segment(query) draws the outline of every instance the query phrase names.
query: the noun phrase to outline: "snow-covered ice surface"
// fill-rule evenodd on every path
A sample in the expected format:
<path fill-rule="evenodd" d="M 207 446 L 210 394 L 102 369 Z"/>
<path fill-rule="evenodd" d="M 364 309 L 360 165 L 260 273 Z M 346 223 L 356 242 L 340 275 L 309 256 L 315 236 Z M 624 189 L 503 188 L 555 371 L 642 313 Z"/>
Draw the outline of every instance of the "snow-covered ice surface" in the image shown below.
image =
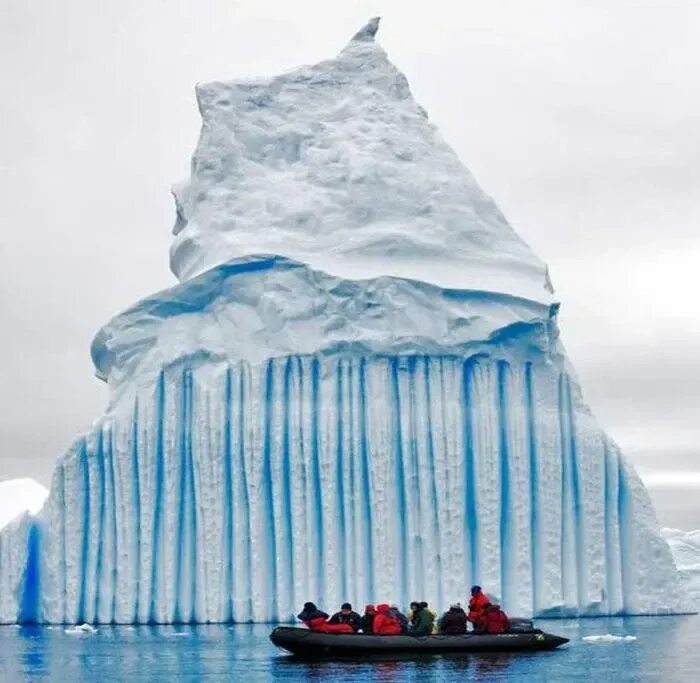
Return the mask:
<path fill-rule="evenodd" d="M 679 571 L 682 582 L 691 600 L 694 609 L 700 610 L 700 529 L 688 532 L 669 528 L 661 528 L 662 534 L 669 544 L 676 565 Z"/>
<path fill-rule="evenodd" d="M 374 38 L 377 22 L 370 22 L 337 58 L 265 81 L 208 84 L 197 88 L 204 124 L 188 184 L 180 186 L 172 266 L 182 283 L 136 304 L 100 329 L 91 347 L 97 373 L 110 384 L 110 402 L 104 417 L 59 460 L 45 509 L 0 533 L 0 620 L 82 623 L 265 621 L 292 619 L 305 599 L 323 603 L 427 600 L 439 608 L 464 597 L 470 583 L 479 583 L 512 613 L 554 616 L 667 613 L 687 610 L 679 578 L 642 483 L 588 410 L 559 338 L 556 303 L 545 267 L 515 233 L 435 130 Z"/>
<path fill-rule="evenodd" d="M 371 278 L 391 275 L 436 283 L 448 288 L 488 290 L 550 303 L 553 297 L 544 265 L 511 228 L 491 198 L 485 194 L 412 97 L 407 81 L 374 40 L 374 21 L 335 58 L 297 69 L 271 79 L 208 83 L 197 87 L 197 97 L 203 122 L 199 143 L 193 157 L 190 181 L 173 189 L 177 205 L 176 237 L 171 250 L 171 268 L 180 279 L 187 279 L 229 259 L 260 253 L 286 256 L 347 279 Z"/>
<path fill-rule="evenodd" d="M 38 482 L 29 478 L 22 478 L 10 480 L 0 481 L 0 529 L 24 513 L 36 514 L 42 507 L 49 493 L 47 489 Z"/>

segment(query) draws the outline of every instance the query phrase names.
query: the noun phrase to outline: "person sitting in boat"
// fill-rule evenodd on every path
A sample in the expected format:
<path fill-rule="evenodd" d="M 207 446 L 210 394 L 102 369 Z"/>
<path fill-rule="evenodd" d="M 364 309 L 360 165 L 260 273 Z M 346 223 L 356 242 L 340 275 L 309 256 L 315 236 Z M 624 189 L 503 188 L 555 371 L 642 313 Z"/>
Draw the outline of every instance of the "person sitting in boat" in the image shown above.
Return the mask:
<path fill-rule="evenodd" d="M 337 624 L 347 624 L 351 626 L 353 631 L 355 632 L 359 630 L 361 626 L 361 617 L 357 612 L 353 611 L 351 603 L 346 602 L 341 605 L 341 610 L 337 612 L 329 619 L 328 623 L 332 625 Z"/>
<path fill-rule="evenodd" d="M 490 634 L 494 635 L 504 633 L 508 631 L 510 627 L 510 622 L 506 614 L 500 609 L 500 605 L 494 604 L 489 604 L 480 618 L 477 628 L 478 633 Z"/>
<path fill-rule="evenodd" d="M 459 602 L 451 605 L 449 610 L 443 614 L 438 624 L 439 632 L 446 634 L 463 634 L 467 632 L 467 615 Z"/>
<path fill-rule="evenodd" d="M 376 608 L 377 613 L 374 619 L 373 626 L 373 633 L 383 635 L 397 635 L 401 634 L 401 627 L 398 620 L 390 612 L 390 606 L 387 604 L 379 604 Z"/>
<path fill-rule="evenodd" d="M 419 602 L 415 601 L 411 602 L 408 610 L 405 615 L 409 623 L 409 628 L 413 623 L 414 617 L 417 612 L 419 608 Z"/>
<path fill-rule="evenodd" d="M 490 601 L 484 593 L 479 585 L 475 585 L 471 587 L 471 597 L 468 606 L 469 611 L 468 615 L 468 619 L 473 625 L 475 629 L 478 624 L 481 617 Z"/>
<path fill-rule="evenodd" d="M 392 603 L 390 606 L 390 614 L 396 618 L 401 628 L 401 633 L 406 633 L 409 629 L 410 623 L 408 618 L 401 612 L 399 608 L 396 604 Z"/>
<path fill-rule="evenodd" d="M 432 633 L 434 634 L 438 633 L 438 628 L 437 624 L 438 620 L 438 612 L 434 609 L 427 604 L 427 602 L 423 601 L 419 603 L 422 608 L 427 611 L 430 616 L 432 625 Z"/>
<path fill-rule="evenodd" d="M 365 634 L 373 632 L 373 625 L 374 619 L 376 615 L 376 610 L 375 605 L 369 604 L 365 606 L 365 611 L 360 620 L 360 630 Z"/>
<path fill-rule="evenodd" d="M 327 621 L 329 615 L 318 609 L 314 603 L 310 602 L 306 602 L 301 613 L 296 616 L 311 630 L 330 633 L 337 632 L 341 632 L 353 633 L 352 627 L 346 624 L 329 624 Z"/>
<path fill-rule="evenodd" d="M 418 636 L 423 636 L 432 635 L 434 618 L 427 609 L 422 605 L 425 603 L 415 603 L 415 608 L 413 611 L 413 617 L 411 620 L 411 625 L 408 632 L 409 635 Z"/>

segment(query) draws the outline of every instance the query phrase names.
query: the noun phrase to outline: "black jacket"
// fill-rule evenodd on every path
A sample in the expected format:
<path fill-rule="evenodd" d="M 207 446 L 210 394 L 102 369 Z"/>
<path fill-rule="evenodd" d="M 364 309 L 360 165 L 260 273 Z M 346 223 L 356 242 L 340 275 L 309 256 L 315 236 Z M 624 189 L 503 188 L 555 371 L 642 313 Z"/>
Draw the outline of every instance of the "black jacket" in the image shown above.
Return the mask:
<path fill-rule="evenodd" d="M 343 612 L 337 612 L 330 618 L 328 623 L 333 624 L 347 624 L 351 626 L 355 632 L 361 628 L 361 618 L 359 614 L 353 611 L 348 614 L 343 614 Z"/>
<path fill-rule="evenodd" d="M 461 634 L 467 632 L 467 615 L 463 609 L 457 607 L 452 608 L 441 617 L 439 624 L 439 630 L 441 633 L 454 634 Z"/>
<path fill-rule="evenodd" d="M 373 625 L 375 614 L 371 614 L 365 613 L 360 620 L 360 628 L 363 633 L 372 633 L 373 629 Z"/>
<path fill-rule="evenodd" d="M 316 609 L 317 610 L 303 611 L 297 615 L 298 619 L 304 622 L 309 621 L 313 619 L 320 618 L 328 619 L 328 614 L 320 610 Z"/>

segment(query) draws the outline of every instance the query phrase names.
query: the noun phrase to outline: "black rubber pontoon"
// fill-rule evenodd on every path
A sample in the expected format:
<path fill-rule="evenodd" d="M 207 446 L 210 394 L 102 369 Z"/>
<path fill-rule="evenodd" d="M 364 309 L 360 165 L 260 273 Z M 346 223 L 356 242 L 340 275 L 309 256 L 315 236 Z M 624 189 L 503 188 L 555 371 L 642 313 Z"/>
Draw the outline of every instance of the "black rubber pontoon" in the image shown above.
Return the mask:
<path fill-rule="evenodd" d="M 509 633 L 494 635 L 468 633 L 461 635 L 434 635 L 419 637 L 404 635 L 388 635 L 341 633 L 321 633 L 304 628 L 278 627 L 269 636 L 273 644 L 288 651 L 297 656 L 307 658 L 330 657 L 360 657 L 380 654 L 415 655 L 428 654 L 486 652 L 504 652 L 550 650 L 568 642 L 568 639 L 539 631 L 524 633 Z"/>

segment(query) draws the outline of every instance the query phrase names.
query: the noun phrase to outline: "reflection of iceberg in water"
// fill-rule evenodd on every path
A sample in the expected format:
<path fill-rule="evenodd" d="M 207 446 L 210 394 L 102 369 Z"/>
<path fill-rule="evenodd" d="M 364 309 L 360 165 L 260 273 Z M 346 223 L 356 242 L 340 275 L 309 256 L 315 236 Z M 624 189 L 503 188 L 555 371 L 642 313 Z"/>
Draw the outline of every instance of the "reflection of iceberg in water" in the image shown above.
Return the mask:
<path fill-rule="evenodd" d="M 25 516 L 0 534 L 0 621 L 189 622 L 289 619 L 306 598 L 328 604 L 422 597 L 439 606 L 463 596 L 471 582 L 479 581 L 512 612 L 554 615 L 673 612 L 683 607 L 671 554 L 659 534 L 645 489 L 586 408 L 557 336 L 556 305 L 544 266 L 521 241 L 415 105 L 405 80 L 374 41 L 372 23 L 337 58 L 266 81 L 208 84 L 197 89 L 204 122 L 189 184 L 177 189 L 178 218 L 171 264 L 183 283 L 145 299 L 112 320 L 98 334 L 91 348 L 98 374 L 109 383 L 112 398 L 106 414 L 57 464 L 48 503 L 37 517 Z"/>
<path fill-rule="evenodd" d="M 542 679 L 543 667 L 547 667 L 546 680 L 557 683 L 615 674 L 622 680 L 676 680 L 678 673 L 689 674 L 696 670 L 698 634 L 695 619 L 682 617 L 659 620 L 634 617 L 597 619 L 561 620 L 551 626 L 575 643 L 554 660 L 537 656 L 485 652 L 478 656 L 448 655 L 428 659 L 411 656 L 384 661 L 379 656 L 359 661 L 311 661 L 284 656 L 272 649 L 269 639 L 270 627 L 266 624 L 145 626 L 99 628 L 96 636 L 65 635 L 63 627 L 0 628 L 3 679 L 9 681 L 68 680 L 113 682 L 143 679 L 146 672 L 163 680 L 233 680 L 336 681 L 340 671 L 352 680 L 377 679 L 396 682 L 415 679 L 416 670 L 429 671 L 432 679 L 443 681 L 470 680 L 503 680 L 528 681 Z M 607 632 L 636 635 L 637 641 L 603 644 L 587 644 L 580 641 L 585 635 Z"/>

